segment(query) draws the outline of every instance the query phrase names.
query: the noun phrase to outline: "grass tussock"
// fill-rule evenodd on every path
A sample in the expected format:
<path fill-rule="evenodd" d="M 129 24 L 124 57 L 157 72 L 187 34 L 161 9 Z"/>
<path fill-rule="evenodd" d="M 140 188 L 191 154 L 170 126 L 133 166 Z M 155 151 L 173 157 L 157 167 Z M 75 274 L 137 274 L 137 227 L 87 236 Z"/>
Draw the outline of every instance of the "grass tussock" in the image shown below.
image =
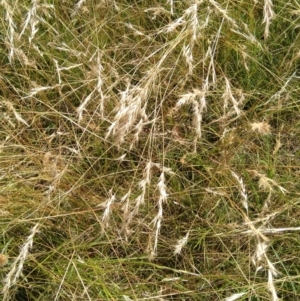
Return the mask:
<path fill-rule="evenodd" d="M 42 0 L 22 1 L 1 0 L 0 5 L 0 54 L 1 62 L 0 85 L 0 194 L 1 240 L 0 270 L 3 300 L 226 300 L 296 300 L 300 299 L 299 222 L 299 111 L 300 5 L 294 0 L 235 1 L 207 0 L 165 1 L 90 0 L 70 1 Z"/>

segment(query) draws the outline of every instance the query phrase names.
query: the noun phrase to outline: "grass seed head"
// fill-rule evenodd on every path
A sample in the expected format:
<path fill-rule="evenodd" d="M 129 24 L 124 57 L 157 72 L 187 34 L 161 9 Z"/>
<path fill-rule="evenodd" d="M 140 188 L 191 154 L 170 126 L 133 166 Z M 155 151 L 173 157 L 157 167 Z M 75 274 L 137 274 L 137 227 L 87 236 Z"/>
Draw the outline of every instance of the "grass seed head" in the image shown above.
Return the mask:
<path fill-rule="evenodd" d="M 251 123 L 251 130 L 255 132 L 258 132 L 259 134 L 266 135 L 271 134 L 271 127 L 267 122 L 263 121 L 264 122 L 257 122 Z"/>
<path fill-rule="evenodd" d="M 7 265 L 8 261 L 8 256 L 4 254 L 0 254 L 0 267 L 5 267 L 3 266 Z"/>

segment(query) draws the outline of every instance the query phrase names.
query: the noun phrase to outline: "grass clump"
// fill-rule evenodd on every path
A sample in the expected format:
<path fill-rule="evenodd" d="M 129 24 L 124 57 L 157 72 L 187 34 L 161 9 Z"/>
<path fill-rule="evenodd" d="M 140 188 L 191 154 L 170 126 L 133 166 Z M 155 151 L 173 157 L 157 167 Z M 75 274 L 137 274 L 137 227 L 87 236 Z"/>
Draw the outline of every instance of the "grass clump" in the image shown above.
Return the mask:
<path fill-rule="evenodd" d="M 299 6 L 296 1 L 221 1 L 217 0 L 173 1 L 67 1 L 19 1 L 1 0 L 0 5 L 1 18 L 0 131 L 0 177 L 1 253 L 0 258 L 3 300 L 278 300 L 296 300 L 300 297 L 299 276 L 299 228 L 298 224 L 299 126 Z"/>

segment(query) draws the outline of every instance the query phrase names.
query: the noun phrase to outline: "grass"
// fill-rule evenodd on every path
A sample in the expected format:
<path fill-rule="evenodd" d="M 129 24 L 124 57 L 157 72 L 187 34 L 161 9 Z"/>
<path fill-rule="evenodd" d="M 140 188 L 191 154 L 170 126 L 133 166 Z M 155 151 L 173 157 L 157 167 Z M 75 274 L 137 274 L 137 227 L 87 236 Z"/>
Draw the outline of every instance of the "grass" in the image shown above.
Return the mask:
<path fill-rule="evenodd" d="M 233 1 L 214 0 L 154 1 L 139 0 L 67 1 L 45 0 L 19 1 L 1 0 L 0 5 L 1 20 L 0 127 L 0 189 L 1 241 L 0 270 L 3 300 L 126 300 L 273 300 L 296 300 L 300 298 L 299 253 L 299 127 L 299 36 L 300 6 L 295 0 Z"/>

